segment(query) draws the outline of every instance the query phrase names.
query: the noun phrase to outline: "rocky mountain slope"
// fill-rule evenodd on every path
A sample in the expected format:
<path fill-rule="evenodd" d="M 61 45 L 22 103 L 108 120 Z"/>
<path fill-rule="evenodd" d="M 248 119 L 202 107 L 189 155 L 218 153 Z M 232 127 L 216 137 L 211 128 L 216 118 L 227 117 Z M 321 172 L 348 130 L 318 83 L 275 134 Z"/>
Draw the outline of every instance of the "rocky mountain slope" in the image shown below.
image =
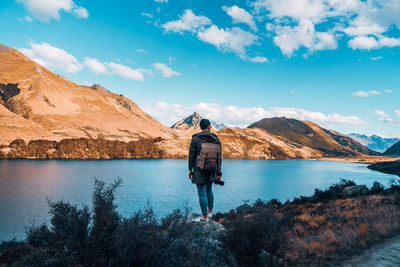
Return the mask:
<path fill-rule="evenodd" d="M 348 136 L 363 145 L 370 149 L 374 150 L 378 152 L 383 152 L 400 140 L 399 138 L 384 138 L 380 136 L 376 135 L 373 135 L 369 136 L 361 134 L 352 133 L 347 135 Z"/>
<path fill-rule="evenodd" d="M 192 135 L 201 131 L 200 126 L 200 122 L 202 118 L 201 115 L 196 112 L 193 113 L 193 114 L 177 122 L 170 127 L 174 130 L 174 131 L 180 135 Z M 215 130 L 221 130 L 227 128 L 227 126 L 222 123 L 218 123 L 214 121 L 210 121 Z"/>
<path fill-rule="evenodd" d="M 384 152 L 383 155 L 388 156 L 400 156 L 400 141 L 399 141 L 393 145 Z"/>
<path fill-rule="evenodd" d="M 373 155 L 377 155 L 380 154 L 367 148 L 350 138 L 337 132 L 325 129 L 309 121 L 300 121 L 295 119 L 291 119 L 283 117 L 277 117 L 275 118 L 266 118 L 252 124 L 247 128 L 251 129 L 258 128 L 296 143 L 300 145 L 304 145 L 321 152 L 327 156 L 355 156 L 360 154 Z"/>
<path fill-rule="evenodd" d="M 100 138 L 123 141 L 133 141 L 145 138 L 153 138 L 158 137 L 171 138 L 177 135 L 171 129 L 163 125 L 141 109 L 133 102 L 121 95 L 113 94 L 99 85 L 95 85 L 91 87 L 81 86 L 67 80 L 61 76 L 53 73 L 28 58 L 21 53 L 7 46 L 0 45 L 0 145 L 7 145 L 12 141 L 19 138 L 27 141 L 35 139 L 42 139 L 58 141 L 67 138 Z"/>

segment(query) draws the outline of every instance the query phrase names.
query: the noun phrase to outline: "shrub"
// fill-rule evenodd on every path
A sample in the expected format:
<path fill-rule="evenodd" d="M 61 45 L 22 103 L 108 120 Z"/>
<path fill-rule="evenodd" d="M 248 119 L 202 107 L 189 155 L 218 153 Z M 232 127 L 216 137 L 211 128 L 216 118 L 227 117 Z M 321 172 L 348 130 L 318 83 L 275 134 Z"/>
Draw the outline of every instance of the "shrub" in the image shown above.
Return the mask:
<path fill-rule="evenodd" d="M 27 240 L 29 245 L 36 249 L 35 252 L 26 259 L 29 263 L 32 259 L 32 264 L 45 265 L 48 260 L 47 257 L 60 260 L 66 264 L 75 265 L 79 263 L 85 263 L 85 257 L 88 235 L 88 229 L 90 221 L 90 213 L 87 207 L 80 209 L 67 203 L 62 201 L 52 202 L 48 200 L 50 210 L 49 212 L 52 216 L 50 221 L 51 225 L 50 230 L 46 224 L 38 226 L 31 226 L 27 231 Z M 46 252 L 46 257 L 41 257 L 42 253 L 38 251 L 42 250 Z M 40 262 L 40 258 L 46 261 L 44 262 Z"/>
<path fill-rule="evenodd" d="M 116 260 L 115 264 L 121 266 L 140 266 L 145 265 L 153 260 L 153 258 L 164 241 L 160 227 L 158 224 L 153 211 L 150 207 L 143 211 L 139 211 L 132 217 L 128 219 L 123 219 L 122 221 L 116 230 L 115 237 L 114 249 L 116 253 Z"/>
<path fill-rule="evenodd" d="M 44 248 L 51 247 L 52 235 L 51 231 L 49 229 L 46 224 L 43 224 L 39 226 L 32 225 L 26 230 L 27 240 L 28 245 L 29 245 L 35 248 Z"/>
<path fill-rule="evenodd" d="M 110 260 L 115 256 L 114 241 L 115 243 L 115 233 L 120 223 L 120 217 L 116 210 L 117 207 L 114 202 L 116 189 L 122 184 L 122 179 L 119 178 L 107 187 L 103 181 L 95 180 L 94 193 L 93 191 L 92 203 L 93 207 L 92 226 L 88 242 L 88 253 L 87 257 L 91 265 L 108 265 Z"/>
<path fill-rule="evenodd" d="M 256 204 L 255 206 L 251 207 L 252 211 L 252 214 L 239 213 L 239 212 L 225 223 L 225 226 L 228 231 L 228 236 L 223 240 L 226 244 L 234 252 L 238 259 L 241 259 L 243 264 L 250 265 L 254 264 L 260 251 L 263 250 L 272 254 L 276 254 L 281 246 L 285 241 L 285 237 L 281 222 L 275 214 L 275 209 L 270 205 L 265 205 L 261 206 Z"/>
<path fill-rule="evenodd" d="M 382 193 L 384 190 L 384 186 L 380 183 L 378 181 L 374 181 L 373 186 L 370 188 L 369 193 L 372 195 Z"/>
<path fill-rule="evenodd" d="M 16 247 L 25 245 L 25 242 L 18 241 L 17 242 L 15 238 L 9 241 L 2 241 L 0 244 L 0 253 L 10 248 L 14 248 Z"/>

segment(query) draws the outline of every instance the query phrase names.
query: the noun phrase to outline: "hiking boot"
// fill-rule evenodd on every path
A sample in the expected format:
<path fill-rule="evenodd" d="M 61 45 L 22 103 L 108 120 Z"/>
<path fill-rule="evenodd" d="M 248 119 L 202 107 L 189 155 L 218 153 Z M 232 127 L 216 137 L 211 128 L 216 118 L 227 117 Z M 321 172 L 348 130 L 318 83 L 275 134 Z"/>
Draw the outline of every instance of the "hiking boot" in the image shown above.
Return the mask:
<path fill-rule="evenodd" d="M 211 212 L 208 213 L 208 218 L 211 219 L 212 219 L 213 215 L 213 213 Z"/>
<path fill-rule="evenodd" d="M 192 222 L 195 222 L 206 223 L 210 220 L 208 218 L 198 217 L 193 219 L 192 218 Z"/>

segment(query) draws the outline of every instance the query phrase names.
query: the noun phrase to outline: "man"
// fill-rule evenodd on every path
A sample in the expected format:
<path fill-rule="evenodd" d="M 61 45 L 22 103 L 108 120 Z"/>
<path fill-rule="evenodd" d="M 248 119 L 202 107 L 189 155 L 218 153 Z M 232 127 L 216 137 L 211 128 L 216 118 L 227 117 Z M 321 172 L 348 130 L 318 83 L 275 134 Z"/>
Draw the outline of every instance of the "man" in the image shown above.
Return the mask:
<path fill-rule="evenodd" d="M 188 161 L 189 167 L 189 178 L 197 187 L 200 205 L 202 213 L 202 217 L 195 219 L 195 221 L 204 222 L 208 222 L 208 220 L 212 218 L 213 207 L 214 203 L 214 196 L 212 190 L 212 185 L 214 181 L 221 179 L 222 175 L 221 169 L 222 155 L 221 144 L 219 138 L 214 134 L 210 132 L 211 128 L 210 120 L 202 119 L 200 123 L 201 132 L 193 135 L 192 138 L 189 150 L 189 157 Z"/>

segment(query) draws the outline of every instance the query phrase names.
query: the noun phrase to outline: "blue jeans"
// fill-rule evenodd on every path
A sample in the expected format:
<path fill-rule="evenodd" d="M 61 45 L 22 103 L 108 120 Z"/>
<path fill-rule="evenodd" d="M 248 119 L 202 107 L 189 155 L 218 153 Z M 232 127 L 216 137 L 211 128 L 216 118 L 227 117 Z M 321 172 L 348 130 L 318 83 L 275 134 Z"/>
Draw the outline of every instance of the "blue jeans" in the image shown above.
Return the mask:
<path fill-rule="evenodd" d="M 213 182 L 207 182 L 206 184 L 198 185 L 197 184 L 197 188 L 202 215 L 206 215 L 208 214 L 208 209 L 212 209 L 213 209 L 214 201 L 214 196 L 212 190 L 212 186 Z"/>

